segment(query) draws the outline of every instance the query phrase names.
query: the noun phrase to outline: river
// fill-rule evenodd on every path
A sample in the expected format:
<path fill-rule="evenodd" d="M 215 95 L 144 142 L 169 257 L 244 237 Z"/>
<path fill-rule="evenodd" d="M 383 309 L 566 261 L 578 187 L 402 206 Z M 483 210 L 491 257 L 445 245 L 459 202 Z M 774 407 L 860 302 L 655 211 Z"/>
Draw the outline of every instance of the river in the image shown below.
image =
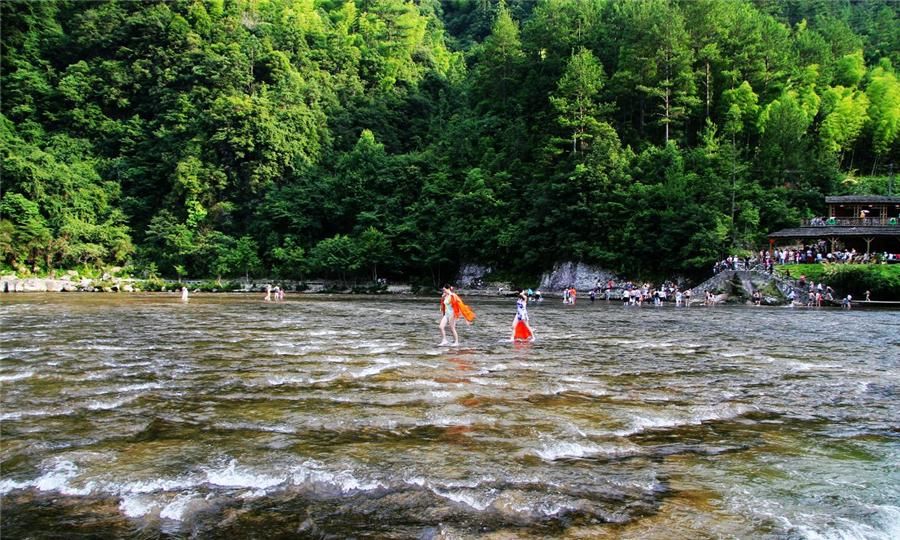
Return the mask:
<path fill-rule="evenodd" d="M 515 310 L 514 300 L 469 297 L 478 318 L 471 327 L 460 323 L 461 346 L 439 347 L 437 298 L 289 295 L 285 302 L 263 302 L 261 295 L 199 294 L 182 304 L 177 295 L 58 294 L 7 294 L 0 297 L 2 324 L 0 453 L 3 537 L 216 538 L 276 537 L 395 538 L 899 538 L 900 527 L 900 315 L 891 311 L 748 307 L 635 307 L 583 301 L 572 307 L 551 298 L 529 307 L 537 340 L 527 345 L 505 342 Z"/>

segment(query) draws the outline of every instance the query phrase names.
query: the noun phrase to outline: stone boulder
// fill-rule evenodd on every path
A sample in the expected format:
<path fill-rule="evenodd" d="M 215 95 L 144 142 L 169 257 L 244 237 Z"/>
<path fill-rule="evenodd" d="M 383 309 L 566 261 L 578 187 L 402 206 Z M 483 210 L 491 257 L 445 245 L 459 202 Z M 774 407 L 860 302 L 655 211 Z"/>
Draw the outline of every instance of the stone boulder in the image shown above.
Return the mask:
<path fill-rule="evenodd" d="M 459 288 L 471 289 L 472 288 L 479 288 L 485 286 L 484 280 L 485 276 L 489 275 L 492 270 L 490 267 L 472 264 L 466 264 L 461 267 L 456 280 L 456 286 Z"/>
<path fill-rule="evenodd" d="M 22 281 L 22 292 L 47 292 L 47 280 L 43 279 L 33 278 L 29 278 Z"/>
<path fill-rule="evenodd" d="M 0 277 L 0 292 L 8 293 L 9 292 L 15 292 L 16 288 L 16 284 L 18 280 L 13 274 L 12 276 L 4 276 Z"/>
<path fill-rule="evenodd" d="M 599 280 L 602 288 L 610 278 L 618 283 L 619 279 L 616 275 L 608 270 L 595 266 L 579 263 L 567 262 L 556 265 L 551 272 L 543 274 L 539 288 L 543 291 L 557 291 L 574 286 L 577 290 L 588 291 L 594 288 Z"/>

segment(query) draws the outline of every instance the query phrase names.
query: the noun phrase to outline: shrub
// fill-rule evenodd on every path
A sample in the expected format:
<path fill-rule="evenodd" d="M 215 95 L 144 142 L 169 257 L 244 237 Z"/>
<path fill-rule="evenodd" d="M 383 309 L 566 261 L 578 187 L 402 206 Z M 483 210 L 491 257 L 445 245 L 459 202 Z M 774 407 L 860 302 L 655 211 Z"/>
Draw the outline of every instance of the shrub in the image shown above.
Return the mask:
<path fill-rule="evenodd" d="M 157 278 L 151 278 L 139 283 L 139 288 L 144 291 L 153 292 L 158 292 L 168 285 L 166 283 L 163 279 Z"/>
<path fill-rule="evenodd" d="M 873 300 L 900 300 L 900 265 L 829 265 L 826 270 L 823 277 L 824 281 L 831 286 L 842 295 L 851 294 L 858 299 L 864 299 L 866 289 L 870 291 Z"/>

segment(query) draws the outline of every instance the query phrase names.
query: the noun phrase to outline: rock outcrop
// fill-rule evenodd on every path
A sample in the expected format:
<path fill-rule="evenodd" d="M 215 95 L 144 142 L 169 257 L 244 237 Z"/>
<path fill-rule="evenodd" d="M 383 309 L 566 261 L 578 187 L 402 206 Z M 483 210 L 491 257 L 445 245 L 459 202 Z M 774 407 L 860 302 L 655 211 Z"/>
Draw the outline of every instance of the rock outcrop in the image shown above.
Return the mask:
<path fill-rule="evenodd" d="M 461 266 L 458 276 L 456 280 L 456 285 L 460 288 L 477 288 L 484 285 L 484 278 L 490 274 L 492 270 L 491 267 L 480 265 L 470 264 L 466 264 Z"/>
<path fill-rule="evenodd" d="M 599 280 L 602 287 L 610 278 L 618 283 L 618 277 L 608 270 L 598 267 L 581 263 L 566 262 L 556 265 L 551 272 L 543 274 L 539 288 L 543 291 L 557 291 L 574 286 L 578 290 L 583 291 L 593 289 Z"/>
<path fill-rule="evenodd" d="M 14 275 L 0 276 L 0 292 L 5 293 L 19 292 L 30 293 L 57 292 L 73 292 L 77 291 L 92 292 L 98 290 L 103 290 L 107 292 L 134 291 L 134 287 L 125 281 L 117 279 L 105 282 L 101 286 L 88 278 L 77 279 L 76 276 L 65 276 L 61 279 L 45 278 L 20 278 Z"/>
<path fill-rule="evenodd" d="M 719 273 L 691 290 L 692 298 L 692 303 L 703 303 L 707 292 L 712 292 L 718 303 L 746 303 L 751 302 L 753 291 L 759 291 L 762 296 L 761 302 L 766 305 L 785 305 L 792 290 L 799 299 L 802 291 L 792 282 L 764 272 L 753 270 L 728 270 Z"/>

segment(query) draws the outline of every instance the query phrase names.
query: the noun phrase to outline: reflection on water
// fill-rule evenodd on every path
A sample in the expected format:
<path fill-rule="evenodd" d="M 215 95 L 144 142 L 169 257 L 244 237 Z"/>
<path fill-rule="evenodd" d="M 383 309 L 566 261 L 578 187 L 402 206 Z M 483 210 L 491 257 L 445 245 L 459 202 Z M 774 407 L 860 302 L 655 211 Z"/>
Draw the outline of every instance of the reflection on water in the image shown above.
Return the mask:
<path fill-rule="evenodd" d="M 2 448 L 2 532 L 10 537 L 75 533 L 104 536 L 247 537 L 260 536 L 472 537 L 722 537 L 900 538 L 900 406 L 898 402 L 900 319 L 894 312 L 744 308 L 631 308 L 604 303 L 564 306 L 549 300 L 530 308 L 539 341 L 526 344 L 503 342 L 516 307 L 510 300 L 469 298 L 479 317 L 473 326 L 460 325 L 461 348 L 438 347 L 436 299 L 297 296 L 284 303 L 264 303 L 254 296 L 200 295 L 183 304 L 175 296 L 59 295 L 2 296 Z"/>

